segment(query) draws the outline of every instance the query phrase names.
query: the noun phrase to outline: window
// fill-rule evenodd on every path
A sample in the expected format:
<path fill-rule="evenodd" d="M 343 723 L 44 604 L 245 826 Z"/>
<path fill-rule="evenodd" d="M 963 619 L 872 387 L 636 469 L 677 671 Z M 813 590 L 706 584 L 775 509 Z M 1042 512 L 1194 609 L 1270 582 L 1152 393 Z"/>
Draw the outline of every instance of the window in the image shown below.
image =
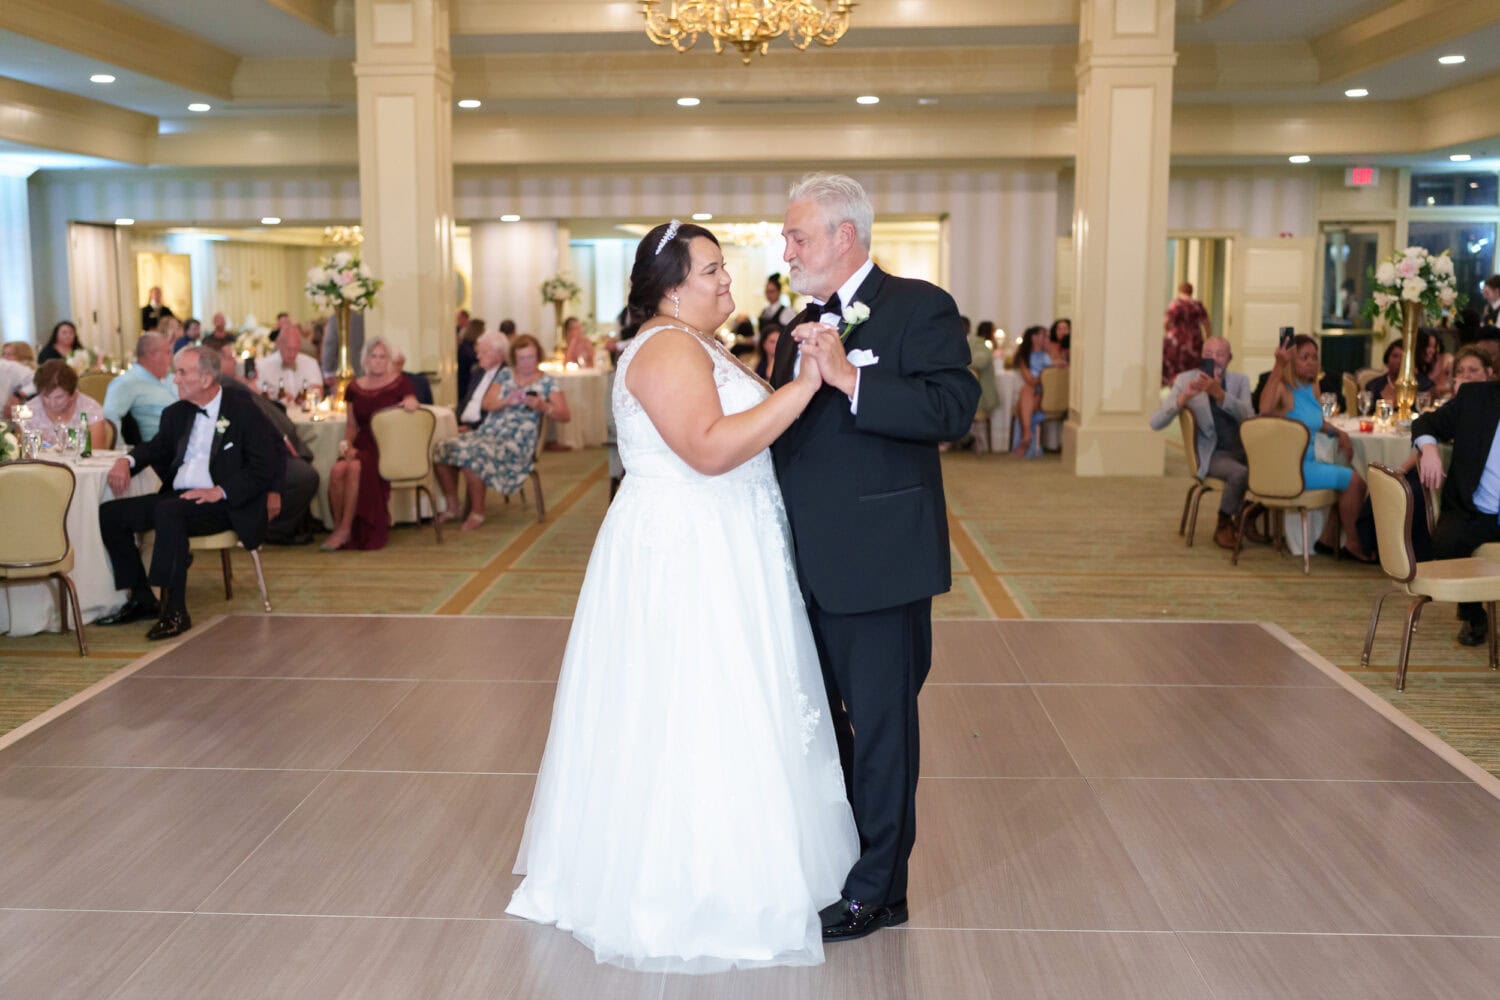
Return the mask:
<path fill-rule="evenodd" d="M 1495 222 L 1456 222 L 1412 221 L 1409 226 L 1409 243 L 1421 246 L 1434 253 L 1450 250 L 1455 266 L 1457 286 L 1460 293 L 1468 295 L 1470 307 L 1477 301 L 1483 281 L 1494 273 L 1496 226 Z"/>
<path fill-rule="evenodd" d="M 1412 174 L 1410 207 L 1483 206 L 1494 207 L 1500 200 L 1500 175 L 1493 173 L 1441 173 L 1437 174 Z"/>

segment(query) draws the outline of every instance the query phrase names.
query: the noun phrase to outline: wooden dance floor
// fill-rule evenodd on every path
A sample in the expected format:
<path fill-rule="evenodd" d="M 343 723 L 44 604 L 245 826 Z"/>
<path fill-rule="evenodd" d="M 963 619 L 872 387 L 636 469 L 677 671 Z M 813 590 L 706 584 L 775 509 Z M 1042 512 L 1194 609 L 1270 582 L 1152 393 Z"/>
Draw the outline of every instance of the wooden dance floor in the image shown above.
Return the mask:
<path fill-rule="evenodd" d="M 0 967 L 0 997 L 165 998 L 747 998 L 1389 998 L 1493 996 L 1500 978 L 1500 803 L 1492 780 L 1273 629 L 1241 623 L 938 622 L 933 676 L 923 694 L 923 774 L 909 926 L 829 949 L 824 967 L 693 977 L 642 975 L 599 966 L 569 935 L 504 917 L 516 878 L 510 874 L 544 740 L 567 621 L 552 619 L 268 616 L 223 618 L 0 744 Z"/>

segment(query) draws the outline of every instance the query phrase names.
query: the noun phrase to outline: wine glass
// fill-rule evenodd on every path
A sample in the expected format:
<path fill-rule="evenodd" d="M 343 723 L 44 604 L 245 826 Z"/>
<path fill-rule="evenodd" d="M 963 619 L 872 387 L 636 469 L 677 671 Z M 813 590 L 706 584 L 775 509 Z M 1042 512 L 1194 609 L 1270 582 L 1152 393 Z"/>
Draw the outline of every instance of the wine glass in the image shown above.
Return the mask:
<path fill-rule="evenodd" d="M 1378 420 L 1384 424 L 1389 424 L 1393 415 L 1393 406 L 1391 402 L 1381 397 L 1376 403 L 1376 412 Z"/>
<path fill-rule="evenodd" d="M 1358 412 L 1360 416 L 1367 417 L 1371 415 L 1374 411 L 1374 394 L 1367 390 L 1360 392 L 1357 397 Z"/>
<path fill-rule="evenodd" d="M 1414 412 L 1421 413 L 1425 413 L 1430 409 L 1432 400 L 1430 392 L 1421 392 L 1415 395 L 1414 406 Z"/>
<path fill-rule="evenodd" d="M 1338 411 L 1338 398 L 1334 393 L 1326 392 L 1320 395 L 1321 408 L 1325 419 L 1330 419 L 1336 415 Z"/>

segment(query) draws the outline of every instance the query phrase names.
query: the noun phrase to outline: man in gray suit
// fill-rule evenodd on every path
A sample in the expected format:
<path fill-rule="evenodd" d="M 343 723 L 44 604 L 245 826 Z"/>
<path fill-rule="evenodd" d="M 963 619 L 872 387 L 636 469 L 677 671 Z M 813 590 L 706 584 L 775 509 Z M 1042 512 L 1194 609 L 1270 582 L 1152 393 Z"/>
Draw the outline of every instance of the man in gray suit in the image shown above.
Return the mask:
<path fill-rule="evenodd" d="M 1205 363 L 1212 362 L 1214 370 L 1212 377 L 1202 368 L 1183 372 L 1176 376 L 1160 407 L 1149 421 L 1153 429 L 1160 430 L 1171 424 L 1185 406 L 1195 418 L 1199 467 L 1196 474 L 1222 479 L 1225 483 L 1214 540 L 1222 548 L 1233 549 L 1235 541 L 1234 524 L 1243 503 L 1248 479 L 1248 467 L 1239 434 L 1239 424 L 1254 415 L 1248 376 L 1226 371 L 1233 356 L 1228 341 L 1215 335 L 1204 342 L 1202 356 Z M 1252 541 L 1265 541 L 1247 522 L 1246 537 Z"/>

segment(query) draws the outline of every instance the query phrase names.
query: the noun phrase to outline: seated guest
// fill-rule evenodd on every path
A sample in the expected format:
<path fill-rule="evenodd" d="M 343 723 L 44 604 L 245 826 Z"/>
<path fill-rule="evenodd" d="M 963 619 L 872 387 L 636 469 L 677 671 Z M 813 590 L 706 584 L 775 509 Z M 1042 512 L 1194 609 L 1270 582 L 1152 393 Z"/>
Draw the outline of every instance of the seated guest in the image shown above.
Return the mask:
<path fill-rule="evenodd" d="M 460 432 L 477 428 L 494 406 L 487 410 L 484 405 L 488 390 L 505 364 L 505 354 L 508 346 L 505 336 L 498 331 L 487 331 L 476 340 L 476 363 L 470 374 L 470 380 L 459 403 L 458 412 Z"/>
<path fill-rule="evenodd" d="M 195 318 L 188 318 L 183 325 L 182 335 L 173 342 L 172 350 L 174 355 L 182 349 L 199 343 L 202 338 L 202 329 L 201 322 Z"/>
<path fill-rule="evenodd" d="M 993 322 L 983 321 L 976 332 L 968 336 L 971 358 L 970 368 L 975 374 L 979 382 L 981 390 L 978 410 L 987 414 L 998 404 L 998 390 L 994 373 L 995 361 L 990 339 L 993 335 L 994 327 Z M 967 317 L 960 317 L 967 334 L 969 327 L 969 321 Z"/>
<path fill-rule="evenodd" d="M 577 364 L 580 368 L 592 368 L 594 364 L 594 345 L 585 334 L 582 322 L 577 317 L 569 317 L 564 323 L 564 332 L 566 348 L 565 362 Z"/>
<path fill-rule="evenodd" d="M 524 334 L 512 339 L 510 367 L 501 369 L 484 396 L 485 419 L 476 431 L 440 443 L 435 452 L 436 472 L 448 505 L 441 519 L 450 521 L 458 510 L 457 487 L 458 470 L 463 469 L 471 512 L 461 527 L 464 531 L 478 528 L 485 520 L 485 496 L 486 486 L 506 495 L 517 492 L 525 483 L 533 468 L 541 416 L 562 423 L 570 419 L 566 398 L 552 377 L 538 368 L 542 349 L 535 338 Z"/>
<path fill-rule="evenodd" d="M 272 481 L 277 446 L 274 430 L 246 394 L 222 391 L 218 381 L 220 358 L 213 350 L 192 346 L 175 357 L 175 378 L 181 399 L 161 412 L 159 433 L 115 462 L 108 475 L 109 488 L 119 497 L 126 492 L 131 476 L 150 466 L 163 483 L 158 494 L 108 501 L 98 509 L 101 535 L 113 569 L 115 586 L 131 594 L 123 609 L 97 623 L 111 626 L 160 615 L 146 637 L 152 641 L 177 636 L 191 627 L 185 598 L 190 537 L 233 529 L 247 550 L 260 546 L 266 521 L 266 495 Z M 149 577 L 143 566 L 136 534 L 154 529 L 156 534 Z M 160 608 L 151 592 L 151 585 L 163 588 Z"/>
<path fill-rule="evenodd" d="M 75 370 L 87 367 L 87 351 L 79 341 L 75 325 L 71 321 L 63 320 L 55 325 L 46 343 L 37 355 L 38 364 L 53 360 L 64 360 L 75 366 Z"/>
<path fill-rule="evenodd" d="M 182 338 L 183 328 L 181 321 L 174 316 L 164 316 L 159 322 L 156 331 L 164 337 L 170 347 L 175 344 Z M 172 353 L 174 357 L 176 352 L 174 349 Z"/>
<path fill-rule="evenodd" d="M 1454 369 L 1455 355 L 1448 353 L 1442 353 L 1438 357 L 1432 370 L 1432 382 L 1431 397 L 1434 402 L 1444 401 L 1451 397 L 1456 390 L 1456 385 L 1454 377 Z"/>
<path fill-rule="evenodd" d="M 763 380 L 769 381 L 777 344 L 782 331 L 781 326 L 773 322 L 766 322 L 761 327 L 758 353 L 753 368 L 754 373 Z"/>
<path fill-rule="evenodd" d="M 1315 436 L 1321 432 L 1338 438 L 1340 450 L 1347 460 L 1353 458 L 1352 444 L 1347 434 L 1330 423 L 1324 417 L 1317 389 L 1317 379 L 1320 368 L 1318 344 L 1312 337 L 1299 333 L 1287 348 L 1277 347 L 1272 372 L 1260 400 L 1260 414 L 1290 417 L 1308 427 L 1309 441 L 1302 465 L 1305 489 L 1331 489 L 1341 493 L 1337 507 L 1338 518 L 1329 517 L 1317 551 L 1329 553 L 1339 551 L 1340 525 L 1348 527 L 1345 554 L 1358 561 L 1371 562 L 1359 539 L 1356 524 L 1366 490 L 1363 478 L 1351 467 L 1318 461 L 1314 451 Z"/>
<path fill-rule="evenodd" d="M 38 400 L 41 405 L 32 407 L 33 417 L 28 423 L 31 430 L 38 431 L 60 445 L 66 440 L 66 430 L 78 428 L 80 413 L 87 418 L 92 448 L 107 449 L 111 438 L 111 431 L 107 428 L 101 405 L 92 398 L 77 392 L 78 374 L 64 361 L 55 359 L 42 364 L 33 378 Z"/>
<path fill-rule="evenodd" d="M 1203 343 L 1202 358 L 1213 361 L 1215 372 L 1212 376 L 1201 370 L 1179 373 L 1160 407 L 1149 421 L 1154 430 L 1164 430 L 1186 407 L 1194 416 L 1199 467 L 1194 472 L 1200 477 L 1211 476 L 1225 481 L 1214 539 L 1221 548 L 1232 549 L 1235 543 L 1235 524 L 1243 504 L 1248 480 L 1248 469 L 1239 431 L 1240 423 L 1256 415 L 1251 403 L 1248 376 L 1226 370 L 1233 356 L 1229 342 L 1221 336 L 1211 336 Z M 1267 539 L 1250 530 L 1247 523 L 1246 537 L 1260 543 Z"/>
<path fill-rule="evenodd" d="M 260 392 L 283 402 L 294 402 L 310 387 L 322 390 L 323 375 L 317 360 L 301 352 L 302 336 L 299 326 L 291 325 L 282 330 L 276 342 L 276 350 L 269 356 L 258 361 L 256 372 L 256 384 Z"/>
<path fill-rule="evenodd" d="M 390 486 L 379 474 L 379 450 L 369 423 L 376 412 L 397 405 L 412 411 L 420 406 L 409 378 L 395 369 L 391 349 L 383 338 L 376 337 L 366 343 L 361 361 L 364 374 L 351 381 L 346 391 L 346 437 L 340 444 L 340 456 L 330 472 L 329 500 L 336 527 L 321 549 L 328 552 L 347 547 L 367 550 L 384 548 L 391 523 L 388 509 Z"/>
<path fill-rule="evenodd" d="M 1033 326 L 1026 329 L 1012 360 L 1012 366 L 1020 375 L 1023 381 L 1016 404 L 1019 438 L 1015 454 L 1024 455 L 1032 451 L 1033 418 L 1040 409 L 1042 390 L 1040 376 L 1042 371 L 1052 366 L 1052 359 L 1045 347 L 1047 327 Z"/>
<path fill-rule="evenodd" d="M 202 345 L 224 352 L 232 349 L 235 339 L 235 334 L 227 328 L 224 313 L 218 312 L 212 315 L 212 328 L 201 340 Z"/>
<path fill-rule="evenodd" d="M 434 399 L 429 380 L 425 374 L 419 372 L 405 373 L 406 357 L 403 351 L 396 349 L 392 356 L 392 365 L 397 373 L 405 376 L 411 384 L 414 393 L 420 405 L 433 405 Z"/>
<path fill-rule="evenodd" d="M 0 359 L 12 361 L 35 367 L 36 362 L 36 356 L 31 344 L 25 341 L 9 341 L 0 346 Z"/>
<path fill-rule="evenodd" d="M 1047 345 L 1047 349 L 1055 364 L 1067 365 L 1067 352 L 1070 347 L 1071 325 L 1070 319 L 1064 318 L 1057 318 L 1049 329 Z"/>
<path fill-rule="evenodd" d="M 327 318 L 321 352 L 321 367 L 326 376 L 336 375 L 339 367 L 339 346 L 338 315 L 336 313 Z M 351 315 L 347 347 L 349 363 L 355 375 L 362 374 L 362 359 L 364 355 L 364 324 L 362 312 L 354 311 Z"/>
<path fill-rule="evenodd" d="M 280 437 L 272 484 L 267 496 L 267 515 L 269 520 L 264 539 L 267 544 L 302 545 L 312 542 L 309 517 L 311 503 L 318 493 L 319 476 L 312 464 L 313 452 L 301 439 L 282 405 L 265 398 L 237 374 L 233 354 L 220 352 L 219 386 L 231 391 L 244 391 L 251 397 Z"/>
<path fill-rule="evenodd" d="M 1418 467 L 1421 484 L 1431 490 L 1441 489 L 1440 511 L 1432 539 L 1432 559 L 1471 557 L 1478 546 L 1500 540 L 1500 451 L 1496 451 L 1496 429 L 1500 424 L 1500 383 L 1488 379 L 1479 381 L 1462 381 L 1454 397 L 1440 408 L 1417 417 L 1412 424 L 1413 443 L 1420 453 Z M 1460 627 L 1458 642 L 1473 647 L 1485 643 L 1491 625 L 1480 603 L 1459 604 Z M 1457 375 L 1463 380 L 1474 366 L 1466 348 L 1458 354 Z M 1437 443 L 1452 442 L 1452 461 L 1445 472 Z"/>
<path fill-rule="evenodd" d="M 485 323 L 483 319 L 469 318 L 469 313 L 459 310 L 464 319 L 464 326 L 460 328 L 456 351 L 457 371 L 457 385 L 461 394 L 470 386 L 476 360 L 477 342 L 485 332 Z"/>
<path fill-rule="evenodd" d="M 269 334 L 269 339 L 274 343 L 278 342 L 280 338 L 289 327 L 294 324 L 288 312 L 283 311 L 278 313 L 276 317 L 276 324 Z"/>
<path fill-rule="evenodd" d="M 0 419 L 10 419 L 12 407 L 15 403 L 35 395 L 36 391 L 33 381 L 34 373 L 30 366 L 19 361 L 6 358 L 0 360 Z"/>
<path fill-rule="evenodd" d="M 1371 380 L 1365 385 L 1365 390 L 1371 392 L 1373 398 L 1383 399 L 1394 404 L 1396 398 L 1396 383 L 1399 378 L 1404 357 L 1404 344 L 1398 339 L 1386 347 L 1383 357 L 1385 372 Z M 1418 367 L 1413 367 L 1418 392 L 1429 392 L 1432 387 L 1430 377 Z"/>
<path fill-rule="evenodd" d="M 171 375 L 172 357 L 167 341 L 160 333 L 145 333 L 138 339 L 136 347 L 136 363 L 109 383 L 103 406 L 104 416 L 114 424 L 121 440 L 131 441 L 124 433 L 124 418 L 129 417 L 136 429 L 140 443 L 149 442 L 156 436 L 162 412 L 178 400 L 177 388 Z"/>

